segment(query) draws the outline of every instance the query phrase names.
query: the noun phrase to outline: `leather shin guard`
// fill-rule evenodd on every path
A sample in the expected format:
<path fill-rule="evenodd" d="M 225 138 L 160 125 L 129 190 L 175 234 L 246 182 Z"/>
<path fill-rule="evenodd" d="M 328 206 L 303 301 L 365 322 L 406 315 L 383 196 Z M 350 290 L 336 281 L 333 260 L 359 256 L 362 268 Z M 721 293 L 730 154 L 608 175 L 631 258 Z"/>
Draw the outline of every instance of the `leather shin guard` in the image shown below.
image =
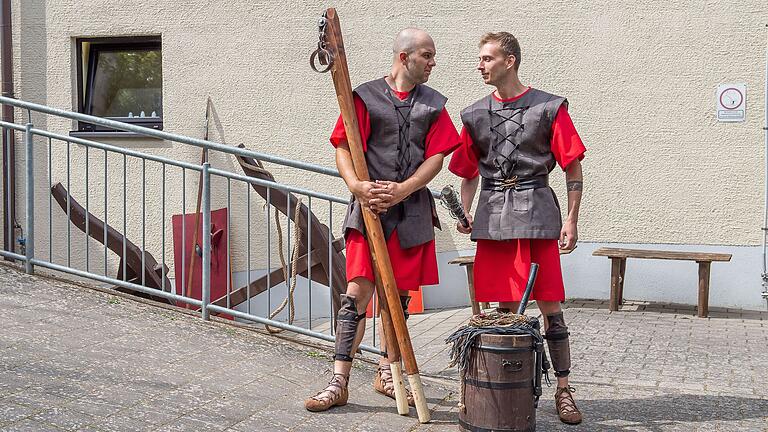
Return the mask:
<path fill-rule="evenodd" d="M 557 377 L 567 377 L 570 371 L 571 363 L 568 329 L 564 321 L 563 313 L 560 312 L 555 314 L 547 315 L 547 320 L 548 326 L 545 337 L 549 350 L 551 362 L 554 370 Z"/>
<path fill-rule="evenodd" d="M 358 314 L 355 302 L 355 297 L 341 294 L 341 307 L 337 315 L 335 353 L 334 360 L 347 361 L 351 362 L 353 360 L 352 351 L 358 329 L 366 314 Z"/>
<path fill-rule="evenodd" d="M 411 300 L 411 296 L 400 296 L 401 305 L 404 313 L 404 319 L 407 321 L 409 317 L 408 307 Z"/>

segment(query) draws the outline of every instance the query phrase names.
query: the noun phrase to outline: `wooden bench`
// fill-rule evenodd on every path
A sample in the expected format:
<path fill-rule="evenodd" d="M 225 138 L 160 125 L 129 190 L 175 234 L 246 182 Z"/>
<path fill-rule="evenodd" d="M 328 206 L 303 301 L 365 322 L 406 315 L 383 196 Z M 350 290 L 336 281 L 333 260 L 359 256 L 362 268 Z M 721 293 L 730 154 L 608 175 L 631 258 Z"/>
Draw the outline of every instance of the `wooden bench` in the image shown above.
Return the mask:
<path fill-rule="evenodd" d="M 698 289 L 698 317 L 708 317 L 708 302 L 710 278 L 710 266 L 713 261 L 729 262 L 732 258 L 732 254 L 670 251 L 650 250 L 615 248 L 603 247 L 594 251 L 592 256 L 605 256 L 612 260 L 611 273 L 610 299 L 609 306 L 611 311 L 617 311 L 619 306 L 623 301 L 623 291 L 626 262 L 628 258 L 694 261 L 698 263 L 698 272 L 699 278 Z"/>
<path fill-rule="evenodd" d="M 473 314 L 475 315 L 479 314 L 481 310 L 489 308 L 489 304 L 486 302 L 478 303 L 475 299 L 474 276 L 473 270 L 475 257 L 473 254 L 469 256 L 461 256 L 449 261 L 449 264 L 455 264 L 466 267 L 469 295 Z M 573 249 L 567 250 L 560 249 L 560 255 L 568 254 L 571 253 Z"/>

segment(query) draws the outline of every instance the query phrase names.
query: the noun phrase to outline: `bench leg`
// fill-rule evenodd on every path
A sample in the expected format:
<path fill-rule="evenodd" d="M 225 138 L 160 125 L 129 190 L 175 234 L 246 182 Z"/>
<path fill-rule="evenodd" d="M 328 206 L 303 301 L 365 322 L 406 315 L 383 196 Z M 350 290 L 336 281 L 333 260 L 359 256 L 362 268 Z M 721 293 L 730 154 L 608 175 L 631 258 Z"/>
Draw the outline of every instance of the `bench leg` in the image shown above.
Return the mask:
<path fill-rule="evenodd" d="M 621 278 L 620 274 L 622 258 L 611 258 L 612 263 L 611 270 L 611 280 L 610 293 L 609 310 L 614 311 L 618 310 L 620 294 L 620 282 Z"/>
<path fill-rule="evenodd" d="M 710 272 L 711 262 L 698 262 L 699 266 L 699 281 L 698 304 L 698 316 L 703 318 L 708 316 L 708 298 L 709 294 Z"/>
<path fill-rule="evenodd" d="M 468 282 L 468 288 L 472 310 L 473 315 L 476 315 L 480 313 L 480 307 L 478 303 L 475 298 L 474 278 L 473 273 L 473 264 L 469 264 L 466 266 L 466 270 Z"/>
<path fill-rule="evenodd" d="M 618 300 L 618 305 L 624 304 L 623 303 L 624 294 L 623 296 L 624 285 L 625 276 L 626 262 L 626 258 L 622 258 L 621 260 L 619 272 L 619 277 Z"/>

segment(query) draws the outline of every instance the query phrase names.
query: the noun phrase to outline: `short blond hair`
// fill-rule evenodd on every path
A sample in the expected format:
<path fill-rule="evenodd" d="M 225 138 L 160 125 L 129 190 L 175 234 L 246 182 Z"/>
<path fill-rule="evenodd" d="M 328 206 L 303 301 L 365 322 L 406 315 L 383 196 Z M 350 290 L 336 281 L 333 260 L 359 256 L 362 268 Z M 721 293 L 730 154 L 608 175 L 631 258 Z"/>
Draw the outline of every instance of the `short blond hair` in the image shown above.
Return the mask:
<path fill-rule="evenodd" d="M 481 37 L 479 44 L 481 46 L 493 42 L 498 44 L 506 56 L 511 55 L 515 57 L 515 62 L 514 64 L 515 70 L 519 70 L 521 59 L 521 51 L 519 43 L 515 36 L 507 32 L 488 32 Z"/>

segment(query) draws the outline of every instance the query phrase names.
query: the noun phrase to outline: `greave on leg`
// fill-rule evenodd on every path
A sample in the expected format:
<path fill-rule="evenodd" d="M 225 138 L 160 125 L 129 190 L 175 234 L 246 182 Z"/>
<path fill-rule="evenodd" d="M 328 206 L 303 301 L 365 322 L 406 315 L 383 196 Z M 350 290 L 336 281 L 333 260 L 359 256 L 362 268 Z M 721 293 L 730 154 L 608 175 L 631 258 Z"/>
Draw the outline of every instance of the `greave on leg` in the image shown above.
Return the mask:
<path fill-rule="evenodd" d="M 571 364 L 570 350 L 568 329 L 564 321 L 563 313 L 561 312 L 555 314 L 547 315 L 547 320 L 548 326 L 545 336 L 549 350 L 551 362 L 554 370 L 557 377 L 566 377 L 569 375 Z"/>
<path fill-rule="evenodd" d="M 353 358 L 352 352 L 359 326 L 364 323 L 365 313 L 358 315 L 355 301 L 355 297 L 343 294 L 341 296 L 341 307 L 338 311 L 336 329 L 335 360 L 346 361 L 352 362 Z"/>

